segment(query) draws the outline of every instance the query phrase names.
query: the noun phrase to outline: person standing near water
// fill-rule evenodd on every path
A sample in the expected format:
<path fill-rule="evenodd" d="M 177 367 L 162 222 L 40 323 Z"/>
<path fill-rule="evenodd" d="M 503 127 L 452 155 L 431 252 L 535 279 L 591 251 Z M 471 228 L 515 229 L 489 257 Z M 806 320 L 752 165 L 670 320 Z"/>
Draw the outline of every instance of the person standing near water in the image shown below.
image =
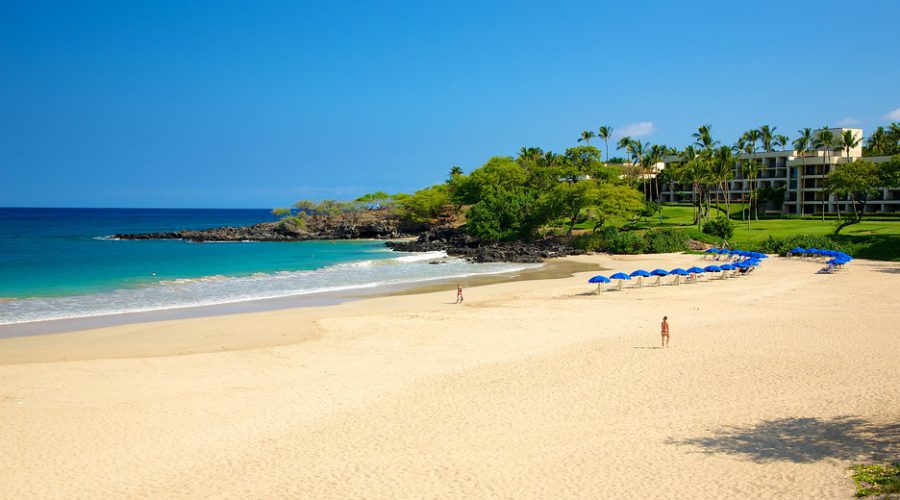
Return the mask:
<path fill-rule="evenodd" d="M 669 325 L 667 321 L 667 316 L 664 316 L 661 325 L 661 337 L 662 347 L 668 347 L 669 339 Z"/>
<path fill-rule="evenodd" d="M 457 297 L 456 304 L 459 304 L 463 302 L 463 292 L 462 285 L 458 283 L 457 292 Z"/>

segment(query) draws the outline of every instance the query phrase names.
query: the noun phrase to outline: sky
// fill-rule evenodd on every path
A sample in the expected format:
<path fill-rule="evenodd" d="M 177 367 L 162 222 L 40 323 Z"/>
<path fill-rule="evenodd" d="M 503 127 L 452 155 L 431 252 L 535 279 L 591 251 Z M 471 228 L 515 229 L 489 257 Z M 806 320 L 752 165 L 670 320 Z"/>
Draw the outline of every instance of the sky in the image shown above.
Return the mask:
<path fill-rule="evenodd" d="M 900 1 L 676 2 L 671 1 L 587 2 L 474 1 L 270 2 L 252 1 L 56 2 L 0 1 L 0 206 L 265 208 L 289 205 L 300 199 L 351 199 L 369 191 L 409 192 L 442 181 L 454 164 L 469 172 L 494 155 L 513 155 L 524 145 L 560 152 L 576 144 L 581 131 L 608 125 L 646 141 L 684 147 L 699 124 L 710 123 L 714 137 L 729 145 L 744 130 L 768 123 L 793 139 L 801 127 L 852 126 L 868 130 L 900 118 Z"/>

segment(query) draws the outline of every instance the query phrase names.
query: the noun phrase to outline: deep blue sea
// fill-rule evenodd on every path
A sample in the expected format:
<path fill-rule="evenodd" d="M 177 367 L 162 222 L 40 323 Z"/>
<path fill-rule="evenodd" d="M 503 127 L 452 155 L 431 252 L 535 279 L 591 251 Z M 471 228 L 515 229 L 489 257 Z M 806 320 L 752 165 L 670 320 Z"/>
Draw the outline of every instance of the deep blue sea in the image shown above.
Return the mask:
<path fill-rule="evenodd" d="M 381 241 L 349 241 L 194 243 L 174 240 L 129 241 L 110 239 L 112 234 L 172 231 L 183 229 L 201 229 L 227 225 L 244 225 L 274 220 L 267 209 L 94 209 L 0 208 L 0 325 L 52 319 L 86 317 L 131 312 L 159 310 L 367 288 L 486 273 L 508 272 L 524 267 L 505 264 L 472 264 L 437 253 L 406 254 L 389 251 Z M 429 265 L 436 259 L 443 259 L 443 265 Z"/>

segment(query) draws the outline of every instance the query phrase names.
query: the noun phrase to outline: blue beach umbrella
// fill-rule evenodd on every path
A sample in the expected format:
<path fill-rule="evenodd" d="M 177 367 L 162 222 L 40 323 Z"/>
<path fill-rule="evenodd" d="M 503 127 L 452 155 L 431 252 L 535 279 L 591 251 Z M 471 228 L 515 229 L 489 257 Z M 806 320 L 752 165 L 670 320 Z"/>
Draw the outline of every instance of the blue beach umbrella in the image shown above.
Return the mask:
<path fill-rule="evenodd" d="M 602 275 L 598 275 L 593 277 L 588 280 L 589 283 L 593 283 L 597 284 L 596 292 L 600 292 L 602 285 L 605 284 L 610 283 L 610 279 Z"/>
<path fill-rule="evenodd" d="M 721 253 L 719 249 L 715 248 L 709 248 L 705 250 L 705 253 Z"/>
<path fill-rule="evenodd" d="M 681 283 L 681 277 L 684 276 L 688 276 L 689 274 L 687 271 L 682 268 L 676 268 L 672 270 L 671 269 L 670 274 L 675 275 L 676 275 L 675 285 L 676 283 L 676 285 Z"/>
<path fill-rule="evenodd" d="M 637 281 L 636 286 L 642 286 L 643 278 L 649 277 L 652 275 L 648 271 L 640 269 L 632 272 L 630 274 L 631 277 L 637 277 Z"/>
<path fill-rule="evenodd" d="M 722 270 L 719 266 L 715 265 L 709 265 L 711 266 L 706 266 L 703 271 L 710 272 L 721 272 Z"/>
<path fill-rule="evenodd" d="M 655 285 L 660 285 L 661 279 L 662 277 L 670 275 L 669 274 L 669 272 L 663 269 L 658 268 L 651 271 L 651 275 L 656 276 L 657 278 Z"/>
<path fill-rule="evenodd" d="M 790 250 L 791 255 L 792 254 L 799 254 L 806 253 L 807 250 L 801 247 L 795 247 Z"/>
<path fill-rule="evenodd" d="M 696 266 L 688 268 L 687 270 L 688 272 L 696 274 L 702 274 L 705 272 L 704 269 Z"/>
<path fill-rule="evenodd" d="M 611 279 L 615 279 L 618 280 L 617 286 L 617 290 L 622 288 L 622 282 L 625 280 L 631 280 L 631 277 L 627 274 L 622 272 L 618 272 L 610 276 Z"/>
<path fill-rule="evenodd" d="M 734 269 L 734 266 L 731 264 L 722 264 L 724 265 L 720 266 L 721 270 L 725 271 Z"/>

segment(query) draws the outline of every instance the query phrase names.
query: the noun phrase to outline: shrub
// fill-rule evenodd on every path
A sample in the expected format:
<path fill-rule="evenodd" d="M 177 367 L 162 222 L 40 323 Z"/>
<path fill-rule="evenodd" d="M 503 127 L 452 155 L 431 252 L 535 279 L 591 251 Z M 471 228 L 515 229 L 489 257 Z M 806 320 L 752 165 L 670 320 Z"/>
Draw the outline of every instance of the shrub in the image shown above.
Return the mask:
<path fill-rule="evenodd" d="M 579 235 L 572 239 L 571 244 L 573 247 L 590 252 L 595 252 L 603 249 L 603 235 L 599 233 L 588 233 Z"/>
<path fill-rule="evenodd" d="M 687 237 L 683 232 L 667 228 L 646 231 L 643 240 L 644 253 L 661 253 L 680 252 L 687 249 Z"/>
<path fill-rule="evenodd" d="M 750 244 L 748 250 L 758 251 L 764 253 L 784 255 L 792 248 L 797 247 L 808 248 L 813 247 L 821 249 L 825 249 L 841 251 L 851 254 L 851 250 L 847 246 L 842 243 L 837 241 L 829 235 L 805 235 L 801 234 L 787 237 L 778 237 L 770 235 L 764 240 Z"/>
<path fill-rule="evenodd" d="M 723 216 L 716 217 L 717 218 L 710 220 L 703 224 L 702 229 L 704 233 L 716 236 L 726 240 L 732 238 L 734 233 L 735 225 L 730 219 Z"/>
<path fill-rule="evenodd" d="M 628 231 L 624 232 L 620 232 L 614 228 L 608 228 L 603 235 L 603 248 L 606 252 L 616 254 L 637 254 L 642 252 L 643 248 L 643 242 L 641 238 L 633 232 Z"/>

